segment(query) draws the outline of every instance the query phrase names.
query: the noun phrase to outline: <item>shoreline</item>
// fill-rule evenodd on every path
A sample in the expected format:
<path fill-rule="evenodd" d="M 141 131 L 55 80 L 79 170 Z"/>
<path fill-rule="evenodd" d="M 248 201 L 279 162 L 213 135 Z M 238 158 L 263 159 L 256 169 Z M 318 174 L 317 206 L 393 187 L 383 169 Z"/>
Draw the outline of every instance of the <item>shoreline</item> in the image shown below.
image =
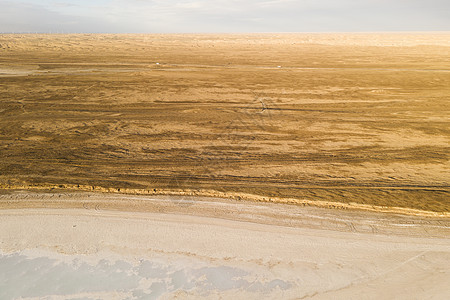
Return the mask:
<path fill-rule="evenodd" d="M 450 218 L 442 216 L 408 214 L 352 209 L 338 209 L 329 206 L 323 207 L 311 205 L 299 205 L 295 203 L 284 203 L 265 201 L 247 201 L 243 199 L 237 199 L 196 195 L 146 194 L 129 194 L 70 191 L 66 190 L 50 190 L 44 191 L 16 190 L 8 193 L 0 194 L 0 213 L 16 212 L 41 209 L 64 210 L 82 210 L 101 214 L 108 213 L 161 213 L 171 215 L 180 215 L 218 219 L 241 222 L 246 222 L 277 226 L 346 232 L 370 234 L 402 235 L 415 236 L 440 237 L 450 235 Z"/>
<path fill-rule="evenodd" d="M 363 211 L 392 214 L 398 214 L 421 217 L 450 218 L 450 212 L 439 212 L 422 210 L 410 208 L 381 206 L 355 203 L 351 202 L 347 203 L 318 200 L 272 197 L 242 193 L 222 192 L 211 190 L 197 190 L 145 189 L 115 188 L 107 188 L 95 186 L 68 184 L 27 186 L 16 185 L 12 186 L 0 184 L 0 191 L 56 191 L 79 192 L 92 192 L 108 194 L 165 196 L 196 197 L 202 197 L 228 199 L 253 202 L 291 204 L 301 206 L 324 208 L 330 209 Z M 4 208 L 0 203 L 0 209 Z"/>
<path fill-rule="evenodd" d="M 362 211 L 329 209 L 276 203 L 253 202 L 196 197 L 151 196 L 80 192 L 70 193 L 34 193 L 24 191 L 0 195 L 0 204 L 28 203 L 28 209 L 0 209 L 0 265 L 7 268 L 9 276 L 0 282 L 0 298 L 38 297 L 108 298 L 127 299 L 138 295 L 152 297 L 214 299 L 222 297 L 238 299 L 256 299 L 267 298 L 290 299 L 301 297 L 312 299 L 349 299 L 358 294 L 365 294 L 374 299 L 388 299 L 402 295 L 401 299 L 422 298 L 433 296 L 444 298 L 450 294 L 448 287 L 450 248 L 449 240 L 450 220 Z M 27 272 L 27 281 L 22 279 L 23 272 Z M 47 287 L 43 282 L 52 282 Z"/>

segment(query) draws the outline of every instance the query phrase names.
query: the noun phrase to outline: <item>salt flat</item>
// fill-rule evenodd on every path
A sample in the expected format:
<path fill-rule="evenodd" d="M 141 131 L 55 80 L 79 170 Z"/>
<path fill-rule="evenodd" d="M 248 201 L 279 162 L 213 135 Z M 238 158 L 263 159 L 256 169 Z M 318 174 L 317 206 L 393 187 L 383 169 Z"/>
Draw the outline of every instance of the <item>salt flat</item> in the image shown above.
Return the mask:
<path fill-rule="evenodd" d="M 219 298 L 256 299 L 261 298 L 304 299 L 422 299 L 426 298 L 441 299 L 449 297 L 450 258 L 449 219 L 442 219 L 302 207 L 282 204 L 248 203 L 222 199 L 153 197 L 109 195 L 101 195 L 93 193 L 47 194 L 19 193 L 13 196 L 2 196 L 0 201 L 11 201 L 21 196 L 23 201 L 39 201 L 44 208 L 12 209 L 0 210 L 0 269 L 0 298 L 39 297 L 98 299 L 157 298 L 204 299 Z M 98 201 L 128 203 L 128 209 L 106 210 Z M 84 205 L 84 209 L 63 209 L 71 200 Z M 136 211 L 136 201 L 148 202 L 147 210 Z"/>

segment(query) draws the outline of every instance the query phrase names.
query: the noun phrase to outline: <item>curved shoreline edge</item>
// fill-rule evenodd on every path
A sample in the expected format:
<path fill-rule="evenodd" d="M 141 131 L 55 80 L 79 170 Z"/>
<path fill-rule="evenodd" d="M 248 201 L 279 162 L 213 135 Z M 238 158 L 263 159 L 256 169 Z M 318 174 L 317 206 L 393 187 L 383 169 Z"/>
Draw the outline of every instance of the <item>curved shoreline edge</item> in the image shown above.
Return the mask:
<path fill-rule="evenodd" d="M 236 200 L 242 200 L 252 202 L 278 203 L 321 208 L 375 212 L 382 213 L 398 214 L 421 217 L 450 218 L 450 212 L 438 212 L 422 210 L 410 208 L 381 206 L 362 204 L 352 202 L 348 203 L 318 200 L 287 198 L 261 196 L 252 194 L 223 192 L 212 190 L 197 190 L 143 189 L 119 188 L 106 188 L 98 186 L 79 185 L 71 184 L 39 185 L 0 185 L 0 190 L 11 191 L 19 190 L 22 191 L 33 191 L 56 190 L 75 192 L 92 192 L 131 195 L 149 195 L 202 197 L 227 199 Z M 1 204 L 0 209 L 6 209 Z"/>
<path fill-rule="evenodd" d="M 167 207 L 178 208 L 179 214 L 172 211 L 130 212 L 87 209 L 57 209 L 49 208 L 0 210 L 1 240 L 0 259 L 21 263 L 21 268 L 12 268 L 17 272 L 29 271 L 25 282 L 21 276 L 10 276 L 11 280 L 0 285 L 0 298 L 20 298 L 39 282 L 51 282 L 48 286 L 38 285 L 32 296 L 59 296 L 107 298 L 117 297 L 117 274 L 141 274 L 144 278 L 164 280 L 171 288 L 165 288 L 166 298 L 175 298 L 181 294 L 182 298 L 215 299 L 221 297 L 236 299 L 291 299 L 298 298 L 327 299 L 347 299 L 360 293 L 375 299 L 397 298 L 400 290 L 404 299 L 438 297 L 446 300 L 449 294 L 448 285 L 450 249 L 448 235 L 450 228 L 448 221 L 427 219 L 425 224 L 397 223 L 401 219 L 417 219 L 413 217 L 382 215 L 368 212 L 342 211 L 268 203 L 192 200 L 192 206 L 186 207 L 172 201 L 175 197 L 129 196 L 79 192 L 72 194 L 74 203 L 88 202 L 92 204 L 102 198 L 108 203 L 117 202 L 155 203 Z M 294 216 L 301 221 L 306 220 L 306 226 L 283 226 L 259 221 L 262 212 L 271 214 L 273 210 Z M 32 193 L 24 191 L 15 193 L 20 202 L 48 199 L 47 203 L 58 204 L 68 194 L 48 193 Z M 149 294 L 155 290 L 139 277 L 133 277 L 130 285 L 123 287 L 123 299 L 131 298 L 133 293 Z M 66 273 L 85 276 L 87 270 L 89 274 L 108 275 L 89 277 L 94 282 L 107 283 L 98 295 L 98 289 L 89 289 L 86 281 L 68 280 L 58 281 L 41 279 L 60 278 Z M 231 218 L 209 216 L 201 211 L 205 207 L 232 212 Z M 181 276 L 197 283 L 195 287 L 171 284 L 178 281 L 180 272 L 188 276 Z M 356 230 L 341 230 L 344 221 L 355 225 Z M 361 230 L 363 225 L 379 229 L 374 231 Z M 256 217 L 251 220 L 241 218 L 241 214 Z M 72 284 L 72 290 L 60 289 L 68 284 Z M 156 273 L 151 270 L 160 265 Z M 199 213 L 187 214 L 186 210 Z M 272 284 L 264 289 L 264 283 Z"/>

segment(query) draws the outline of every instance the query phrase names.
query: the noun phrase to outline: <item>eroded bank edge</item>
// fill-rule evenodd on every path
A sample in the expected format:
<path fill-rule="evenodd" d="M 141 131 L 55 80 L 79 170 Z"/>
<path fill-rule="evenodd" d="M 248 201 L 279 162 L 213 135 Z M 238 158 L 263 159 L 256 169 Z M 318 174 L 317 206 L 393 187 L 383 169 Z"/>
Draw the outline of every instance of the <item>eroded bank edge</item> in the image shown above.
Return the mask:
<path fill-rule="evenodd" d="M 59 184 L 57 185 L 0 185 L 0 190 L 33 190 L 38 191 L 59 189 L 60 190 L 89 192 L 108 193 L 131 195 L 163 195 L 204 197 L 228 199 L 243 201 L 277 203 L 290 204 L 332 209 L 353 210 L 400 214 L 422 217 L 431 217 L 446 218 L 450 217 L 450 213 L 446 212 L 435 212 L 409 208 L 381 206 L 355 203 L 345 203 L 329 201 L 288 198 L 272 197 L 243 193 L 225 192 L 221 192 L 213 190 L 192 190 L 186 189 L 180 190 L 172 189 L 143 189 L 121 188 L 107 188 L 98 186 L 94 186 L 73 184 Z"/>

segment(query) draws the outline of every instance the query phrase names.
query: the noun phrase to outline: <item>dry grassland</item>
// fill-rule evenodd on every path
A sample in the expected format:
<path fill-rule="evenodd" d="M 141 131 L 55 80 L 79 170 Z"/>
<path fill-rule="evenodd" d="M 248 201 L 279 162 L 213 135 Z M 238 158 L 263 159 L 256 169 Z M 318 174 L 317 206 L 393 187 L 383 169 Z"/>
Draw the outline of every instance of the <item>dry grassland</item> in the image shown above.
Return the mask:
<path fill-rule="evenodd" d="M 0 185 L 3 189 L 56 187 L 120 192 L 196 194 L 251 199 L 308 203 L 335 202 L 406 208 L 438 212 L 450 212 L 450 121 L 450 33 L 432 34 L 306 34 L 252 35 L 0 35 Z"/>

